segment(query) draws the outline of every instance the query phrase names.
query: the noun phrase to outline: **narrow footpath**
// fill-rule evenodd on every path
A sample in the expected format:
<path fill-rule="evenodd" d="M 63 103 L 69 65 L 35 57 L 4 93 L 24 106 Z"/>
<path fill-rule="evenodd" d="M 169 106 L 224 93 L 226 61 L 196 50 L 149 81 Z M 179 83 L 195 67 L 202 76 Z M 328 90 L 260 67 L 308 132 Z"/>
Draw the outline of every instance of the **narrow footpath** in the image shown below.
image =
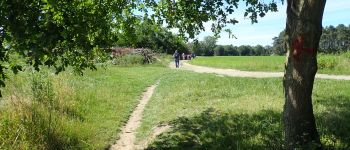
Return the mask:
<path fill-rule="evenodd" d="M 122 128 L 122 130 L 120 134 L 120 138 L 117 140 L 115 144 L 110 147 L 110 150 L 131 150 L 138 149 L 138 145 L 135 145 L 136 136 L 135 136 L 137 128 L 141 125 L 142 114 L 146 105 L 150 99 L 155 89 L 159 83 L 159 80 L 157 83 L 147 88 L 147 89 L 142 95 L 142 97 L 139 103 L 129 118 L 126 125 Z"/>
<path fill-rule="evenodd" d="M 232 69 L 223 69 L 208 67 L 194 65 L 187 63 L 188 61 L 184 60 L 186 61 L 180 61 L 180 69 L 194 71 L 194 72 L 203 73 L 213 73 L 219 75 L 229 76 L 236 77 L 242 77 L 261 78 L 284 77 L 284 73 L 282 72 L 271 72 L 251 71 L 243 71 Z M 321 79 L 325 79 L 344 80 L 350 80 L 350 75 L 336 75 L 320 74 L 316 74 L 316 78 Z M 169 65 L 170 68 L 176 69 L 175 67 L 175 63 L 171 62 Z"/>

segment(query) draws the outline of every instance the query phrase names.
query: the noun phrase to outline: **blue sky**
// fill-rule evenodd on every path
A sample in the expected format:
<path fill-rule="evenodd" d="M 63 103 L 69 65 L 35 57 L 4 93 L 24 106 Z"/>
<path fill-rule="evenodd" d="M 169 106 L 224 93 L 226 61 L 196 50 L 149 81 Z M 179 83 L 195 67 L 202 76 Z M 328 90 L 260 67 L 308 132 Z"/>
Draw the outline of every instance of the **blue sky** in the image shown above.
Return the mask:
<path fill-rule="evenodd" d="M 239 10 L 234 13 L 235 18 L 239 20 L 239 23 L 235 25 L 231 25 L 227 27 L 233 31 L 233 34 L 239 39 L 228 38 L 228 34 L 225 32 L 223 32 L 219 35 L 221 36 L 218 40 L 218 45 L 229 45 L 231 44 L 236 46 L 245 45 L 258 45 L 256 44 L 265 45 L 272 45 L 272 38 L 276 36 L 285 28 L 286 16 L 286 4 L 282 5 L 280 2 L 278 5 L 279 12 L 273 13 L 269 13 L 264 17 L 259 19 L 257 24 L 251 24 L 250 20 L 243 17 L 244 10 Z M 345 24 L 346 26 L 350 24 L 350 0 L 327 0 L 327 2 L 323 18 L 323 27 L 331 25 L 337 26 L 339 24 Z M 206 31 L 204 31 L 199 35 L 197 36 L 200 41 L 206 36 L 214 34 L 210 31 L 211 23 L 209 22 L 205 24 Z"/>

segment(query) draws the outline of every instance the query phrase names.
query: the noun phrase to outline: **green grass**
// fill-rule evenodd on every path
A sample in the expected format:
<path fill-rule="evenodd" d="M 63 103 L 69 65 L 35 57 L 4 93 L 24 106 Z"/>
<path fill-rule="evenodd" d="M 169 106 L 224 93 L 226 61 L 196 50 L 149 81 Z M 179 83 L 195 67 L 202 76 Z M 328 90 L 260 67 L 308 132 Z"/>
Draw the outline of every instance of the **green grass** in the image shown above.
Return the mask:
<path fill-rule="evenodd" d="M 284 68 L 285 56 L 216 56 L 212 57 L 198 57 L 190 62 L 190 64 L 220 68 L 231 69 L 235 69 L 249 71 L 274 71 L 283 72 Z M 318 64 L 319 68 L 318 73 L 337 74 L 350 74 L 350 59 L 342 55 L 318 55 Z"/>
<path fill-rule="evenodd" d="M 107 66 L 106 70 L 99 68 L 98 71 L 86 71 L 84 76 L 76 76 L 69 72 L 65 72 L 57 76 L 50 74 L 42 73 L 34 77 L 28 72 L 13 76 L 7 82 L 7 86 L 4 90 L 4 96 L 0 101 L 0 149 L 103 149 L 116 140 L 119 130 L 130 114 L 138 102 L 140 95 L 146 87 L 154 83 L 159 79 L 171 71 L 163 67 L 142 66 L 134 67 L 121 67 Z M 32 92 L 31 87 L 35 90 Z"/>
<path fill-rule="evenodd" d="M 276 78 L 264 79 L 218 77 L 214 75 L 180 71 L 173 75 L 162 79 L 151 100 L 145 109 L 143 121 L 137 136 L 139 142 L 149 135 L 152 128 L 160 124 L 172 124 L 174 127 L 171 131 L 161 135 L 150 145 L 149 149 L 264 149 L 268 148 L 273 149 L 279 149 L 283 148 L 282 110 L 284 101 L 281 79 Z M 350 133 L 344 132 L 350 130 L 350 112 L 345 108 L 349 108 L 350 102 L 350 81 L 316 80 L 314 91 L 314 111 L 316 115 L 317 123 L 323 144 L 329 148 L 343 148 L 349 145 L 350 137 Z"/>
<path fill-rule="evenodd" d="M 160 124 L 170 124 L 174 126 L 171 131 L 161 135 L 148 147 L 152 149 L 267 149 L 283 149 L 282 111 L 284 100 L 281 78 L 258 79 L 246 78 L 219 77 L 213 74 L 201 74 L 188 71 L 173 70 L 163 67 L 168 65 L 171 58 L 162 55 L 161 61 L 152 65 L 127 67 L 119 67 L 107 65 L 105 70 L 101 68 L 97 71 L 86 71 L 84 76 L 75 76 L 69 70 L 57 76 L 47 72 L 33 74 L 26 72 L 11 76 L 4 91 L 4 97 L 0 99 L 0 149 L 104 149 L 116 139 L 121 127 L 137 104 L 141 94 L 145 88 L 160 79 L 160 83 L 151 100 L 146 106 L 141 126 L 138 130 L 137 138 L 139 141 L 145 139 L 150 133 L 152 128 Z M 315 116 L 322 142 L 329 149 L 343 148 L 349 148 L 350 138 L 350 125 L 350 81 L 324 80 L 316 79 L 313 94 Z M 277 60 L 283 57 L 271 57 Z M 242 58 L 242 63 L 247 60 Z"/>
<path fill-rule="evenodd" d="M 191 61 L 190 60 L 190 64 L 213 67 L 229 69 L 234 69 L 252 71 L 283 71 L 285 58 L 284 56 L 216 56 L 212 57 L 197 57 Z"/>

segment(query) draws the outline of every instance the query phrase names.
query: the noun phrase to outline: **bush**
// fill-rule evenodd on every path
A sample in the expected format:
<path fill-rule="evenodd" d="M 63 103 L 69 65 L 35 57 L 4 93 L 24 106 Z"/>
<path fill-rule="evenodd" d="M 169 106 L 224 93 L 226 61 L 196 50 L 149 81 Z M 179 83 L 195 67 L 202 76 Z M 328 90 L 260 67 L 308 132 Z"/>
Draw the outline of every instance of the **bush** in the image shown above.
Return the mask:
<path fill-rule="evenodd" d="M 144 60 L 142 56 L 137 54 L 129 54 L 127 55 L 116 57 L 112 60 L 112 63 L 115 65 L 127 66 L 134 65 L 143 64 L 143 60 Z"/>
<path fill-rule="evenodd" d="M 335 58 L 333 57 L 329 57 L 323 56 L 323 57 L 321 56 L 318 60 L 318 68 L 321 69 L 334 69 L 337 64 L 337 62 Z"/>
<path fill-rule="evenodd" d="M 112 51 L 111 55 L 112 59 L 112 64 L 116 65 L 125 66 L 129 66 L 143 64 L 151 64 L 155 59 L 155 54 L 151 49 L 143 48 L 139 48 L 135 49 L 131 48 L 116 48 Z"/>
<path fill-rule="evenodd" d="M 348 51 L 344 53 L 341 55 L 348 59 L 350 59 L 350 51 Z"/>

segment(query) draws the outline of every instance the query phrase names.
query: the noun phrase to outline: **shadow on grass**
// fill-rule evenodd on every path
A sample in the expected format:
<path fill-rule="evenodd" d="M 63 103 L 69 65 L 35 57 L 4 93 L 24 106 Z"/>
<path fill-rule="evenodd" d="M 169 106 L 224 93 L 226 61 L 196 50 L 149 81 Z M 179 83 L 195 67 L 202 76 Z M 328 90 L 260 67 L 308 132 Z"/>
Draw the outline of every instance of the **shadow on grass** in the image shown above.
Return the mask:
<path fill-rule="evenodd" d="M 322 97 L 316 98 L 315 105 L 322 105 L 327 108 L 323 111 L 316 114 L 316 120 L 318 128 L 319 134 L 321 135 L 321 139 L 325 149 L 350 149 L 350 97 L 342 95 L 341 96 L 331 97 Z"/>
<path fill-rule="evenodd" d="M 225 113 L 212 109 L 208 109 L 195 117 L 181 117 L 170 122 L 174 128 L 171 131 L 161 134 L 151 143 L 147 149 L 151 150 L 152 149 L 284 149 L 284 142 L 282 116 L 281 112 L 269 110 L 263 110 L 254 114 L 235 114 Z M 315 114 L 318 129 L 324 149 L 350 149 L 350 97 L 344 96 L 315 97 L 314 105 L 321 105 L 325 106 L 325 110 L 320 111 Z"/>
<path fill-rule="evenodd" d="M 282 135 L 283 131 L 281 125 L 281 113 L 273 111 L 265 110 L 253 115 L 243 114 L 235 114 L 223 113 L 212 109 L 208 109 L 199 115 L 191 118 L 184 118 L 186 117 L 179 118 L 171 122 L 173 126 L 173 130 L 160 135 L 147 149 L 282 149 L 283 144 Z"/>

